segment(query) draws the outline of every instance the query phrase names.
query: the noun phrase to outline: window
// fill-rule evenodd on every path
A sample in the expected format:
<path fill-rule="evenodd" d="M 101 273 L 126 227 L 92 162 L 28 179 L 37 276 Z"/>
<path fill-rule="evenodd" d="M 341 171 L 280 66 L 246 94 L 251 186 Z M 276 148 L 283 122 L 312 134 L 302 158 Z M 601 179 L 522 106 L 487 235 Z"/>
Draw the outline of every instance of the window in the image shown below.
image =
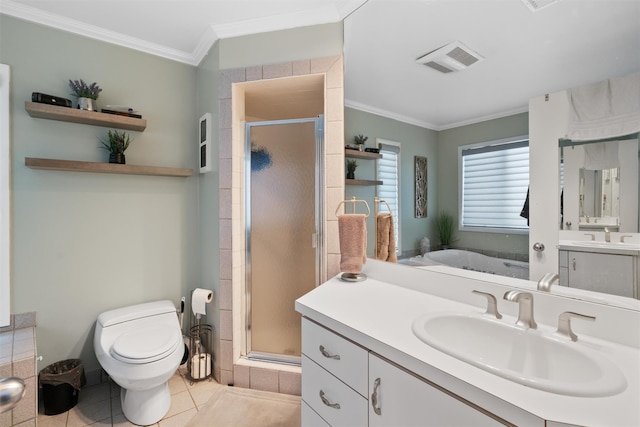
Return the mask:
<path fill-rule="evenodd" d="M 378 144 L 382 158 L 377 161 L 377 180 L 381 180 L 384 184 L 377 186 L 377 195 L 380 200 L 385 200 L 391 208 L 394 222 L 396 253 L 400 254 L 401 251 L 400 246 L 400 201 L 400 143 L 381 139 L 377 139 Z M 380 211 L 386 211 L 386 205 L 381 204 Z"/>
<path fill-rule="evenodd" d="M 527 196 L 529 181 L 529 146 L 528 137 L 517 138 L 459 147 L 460 175 L 460 228 L 473 231 L 504 232 L 506 228 L 510 232 L 524 232 L 528 230 L 527 219 L 520 216 Z"/>

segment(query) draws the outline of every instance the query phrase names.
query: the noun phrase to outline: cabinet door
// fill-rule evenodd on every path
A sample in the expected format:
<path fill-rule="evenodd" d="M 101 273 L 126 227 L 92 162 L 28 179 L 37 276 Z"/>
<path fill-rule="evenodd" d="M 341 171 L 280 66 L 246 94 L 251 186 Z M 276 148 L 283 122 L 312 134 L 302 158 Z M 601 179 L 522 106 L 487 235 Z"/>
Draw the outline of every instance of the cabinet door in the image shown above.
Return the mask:
<path fill-rule="evenodd" d="M 635 279 L 634 264 L 634 257 L 626 255 L 620 255 L 570 251 L 568 261 L 569 287 L 577 288 L 634 298 Z"/>
<path fill-rule="evenodd" d="M 408 427 L 413 426 L 430 427 L 449 427 L 472 426 L 477 427 L 505 425 L 461 401 L 445 393 L 406 371 L 402 370 L 370 353 L 369 360 L 369 426 Z"/>

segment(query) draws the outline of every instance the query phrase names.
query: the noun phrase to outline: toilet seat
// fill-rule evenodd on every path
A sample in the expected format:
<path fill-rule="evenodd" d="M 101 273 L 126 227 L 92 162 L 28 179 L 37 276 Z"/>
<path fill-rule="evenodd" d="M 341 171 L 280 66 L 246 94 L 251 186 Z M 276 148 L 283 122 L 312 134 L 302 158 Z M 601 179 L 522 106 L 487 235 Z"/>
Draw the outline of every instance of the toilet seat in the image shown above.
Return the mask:
<path fill-rule="evenodd" d="M 114 342 L 110 352 L 113 357 L 122 362 L 134 364 L 139 364 L 150 363 L 161 359 L 173 353 L 183 342 L 179 329 L 171 329 L 158 325 L 153 325 L 122 334 Z"/>

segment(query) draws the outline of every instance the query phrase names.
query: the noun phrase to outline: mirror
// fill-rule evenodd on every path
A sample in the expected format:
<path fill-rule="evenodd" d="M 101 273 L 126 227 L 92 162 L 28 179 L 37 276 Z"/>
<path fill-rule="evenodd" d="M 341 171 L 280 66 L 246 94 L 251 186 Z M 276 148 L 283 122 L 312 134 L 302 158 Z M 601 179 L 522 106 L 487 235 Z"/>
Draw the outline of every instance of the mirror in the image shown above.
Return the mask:
<path fill-rule="evenodd" d="M 602 169 L 592 170 L 584 168 L 579 168 L 579 222 L 578 226 L 579 230 L 602 230 L 606 227 L 611 231 L 619 231 L 619 168 Z"/>
<path fill-rule="evenodd" d="M 638 233 L 639 228 L 638 223 L 639 178 L 638 139 L 614 141 L 573 142 L 564 140 L 560 141 L 560 180 L 561 208 L 559 229 L 567 231 L 604 231 L 605 226 L 610 232 Z"/>

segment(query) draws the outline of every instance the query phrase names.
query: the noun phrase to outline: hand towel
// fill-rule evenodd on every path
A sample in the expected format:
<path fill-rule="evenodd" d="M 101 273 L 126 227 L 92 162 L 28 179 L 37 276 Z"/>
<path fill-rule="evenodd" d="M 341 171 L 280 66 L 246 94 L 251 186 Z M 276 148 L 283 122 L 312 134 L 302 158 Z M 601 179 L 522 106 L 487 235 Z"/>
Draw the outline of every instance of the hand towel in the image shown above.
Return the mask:
<path fill-rule="evenodd" d="M 569 120 L 567 137 L 575 141 L 611 138 L 631 134 L 640 131 L 640 73 L 635 73 L 622 77 L 609 79 L 592 84 L 569 89 L 567 93 L 571 110 Z"/>
<path fill-rule="evenodd" d="M 376 259 L 394 263 L 397 262 L 397 256 L 395 252 L 395 236 L 393 218 L 390 213 L 379 213 L 377 216 L 377 230 Z"/>
<path fill-rule="evenodd" d="M 592 143 L 583 145 L 585 155 L 584 168 L 588 170 L 596 170 L 616 168 L 620 167 L 618 145 L 618 141 L 610 141 L 608 142 Z"/>
<path fill-rule="evenodd" d="M 366 248 L 367 244 L 366 227 L 366 215 L 362 214 L 344 214 L 338 216 L 339 236 L 341 256 L 340 267 L 340 271 L 348 273 L 360 273 L 363 265 L 366 263 Z"/>

